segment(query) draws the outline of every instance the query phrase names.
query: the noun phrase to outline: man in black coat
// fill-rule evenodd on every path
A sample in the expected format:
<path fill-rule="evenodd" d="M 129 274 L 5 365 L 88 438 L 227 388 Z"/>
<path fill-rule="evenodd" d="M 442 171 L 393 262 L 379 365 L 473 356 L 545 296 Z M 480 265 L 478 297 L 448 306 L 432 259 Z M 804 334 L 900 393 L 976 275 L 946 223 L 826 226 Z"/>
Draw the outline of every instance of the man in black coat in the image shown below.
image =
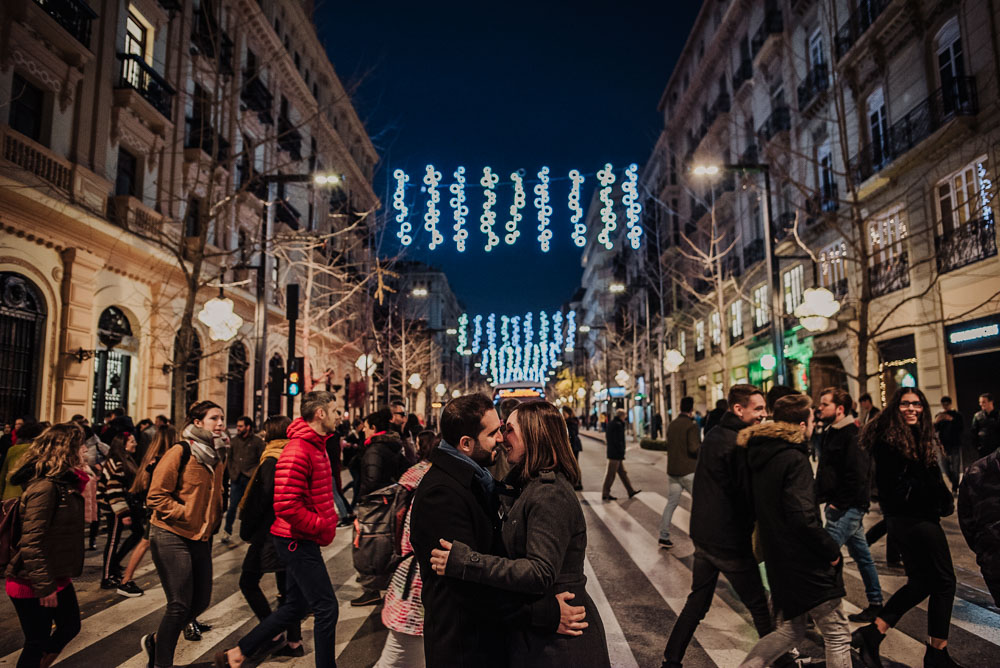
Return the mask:
<path fill-rule="evenodd" d="M 814 426 L 813 402 L 806 394 L 784 396 L 775 403 L 772 421 L 741 431 L 737 444 L 746 448 L 755 510 L 774 607 L 782 620 L 774 632 L 759 640 L 741 665 L 755 668 L 766 666 L 804 640 L 808 618 L 812 619 L 823 636 L 827 667 L 851 667 L 851 632 L 841 601 L 846 594 L 842 579 L 840 546 L 822 526 L 807 444 Z"/>
<path fill-rule="evenodd" d="M 964 421 L 961 413 L 954 409 L 951 397 L 944 395 L 941 399 L 942 411 L 937 414 L 934 419 L 934 427 L 946 455 L 941 461 L 941 466 L 952 487 L 953 494 L 957 495 L 962 471 L 961 456 L 964 427 Z"/>
<path fill-rule="evenodd" d="M 481 393 L 455 398 L 443 408 L 440 420 L 442 443 L 430 456 L 432 465 L 416 489 L 411 514 L 411 539 L 423 582 L 421 595 L 425 610 L 424 631 L 424 651 L 427 668 L 507 668 L 506 624 L 531 625 L 545 632 L 558 632 L 573 636 L 583 627 L 584 607 L 567 605 L 560 595 L 544 601 L 533 601 L 529 598 L 483 585 L 435 574 L 430 562 L 432 550 L 441 546 L 439 541 L 461 541 L 474 552 L 504 556 L 497 484 L 485 468 L 494 460 L 494 450 L 503 443 L 502 424 L 491 401 Z"/>
<path fill-rule="evenodd" d="M 868 605 L 866 609 L 849 617 L 851 621 L 870 623 L 882 612 L 883 596 L 876 568 L 865 535 L 863 519 L 869 508 L 871 459 L 869 454 L 861 448 L 858 441 L 859 430 L 850 412 L 854 401 L 844 389 L 831 387 L 823 390 L 820 396 L 819 416 L 827 426 L 823 436 L 816 476 L 816 498 L 819 503 L 825 503 L 826 529 L 839 546 L 846 545 L 860 572 L 865 588 Z"/>
<path fill-rule="evenodd" d="M 624 466 L 624 461 L 626 449 L 626 426 L 625 419 L 627 414 L 624 409 L 617 409 L 614 418 L 608 422 L 606 434 L 607 454 L 608 466 L 602 489 L 602 500 L 617 500 L 610 493 L 612 485 L 617 475 L 625 486 L 630 499 L 642 490 L 633 489 Z"/>
<path fill-rule="evenodd" d="M 726 399 L 719 399 L 716 403 L 715 408 L 708 412 L 703 427 L 704 434 L 707 434 L 714 426 L 718 425 L 722 417 L 728 411 L 728 403 Z"/>
<path fill-rule="evenodd" d="M 996 604 L 1000 606 L 1000 449 L 972 464 L 966 472 L 961 482 L 958 499 L 958 519 L 966 541 L 975 554 L 983 576 Z"/>
<path fill-rule="evenodd" d="M 707 433 L 700 447 L 694 476 L 689 534 L 695 546 L 691 592 L 674 626 L 664 652 L 663 668 L 680 668 L 687 647 L 699 624 L 710 608 L 719 574 L 724 574 L 752 615 L 758 634 L 763 637 L 774 628 L 757 562 L 753 555 L 751 539 L 754 522 L 753 508 L 745 450 L 736 446 L 737 433 L 742 429 L 760 423 L 766 415 L 765 399 L 761 391 L 752 385 L 741 384 L 731 387 L 728 398 L 730 410 L 724 413 L 717 426 Z"/>
<path fill-rule="evenodd" d="M 971 427 L 972 438 L 979 457 L 985 457 L 1000 448 L 1000 409 L 995 408 L 993 393 L 983 393 L 979 398 L 979 403 L 981 410 L 974 415 Z"/>

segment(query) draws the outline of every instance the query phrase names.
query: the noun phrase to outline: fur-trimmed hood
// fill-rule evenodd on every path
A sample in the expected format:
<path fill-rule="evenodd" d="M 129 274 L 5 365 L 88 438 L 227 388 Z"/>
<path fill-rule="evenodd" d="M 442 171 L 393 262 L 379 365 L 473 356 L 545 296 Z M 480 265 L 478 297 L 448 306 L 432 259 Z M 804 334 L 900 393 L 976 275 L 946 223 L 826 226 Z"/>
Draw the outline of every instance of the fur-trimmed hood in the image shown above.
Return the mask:
<path fill-rule="evenodd" d="M 795 444 L 801 444 L 805 442 L 805 438 L 800 426 L 784 422 L 766 422 L 748 427 L 740 431 L 737 436 L 737 444 L 742 447 L 749 447 L 751 440 L 781 440 Z"/>

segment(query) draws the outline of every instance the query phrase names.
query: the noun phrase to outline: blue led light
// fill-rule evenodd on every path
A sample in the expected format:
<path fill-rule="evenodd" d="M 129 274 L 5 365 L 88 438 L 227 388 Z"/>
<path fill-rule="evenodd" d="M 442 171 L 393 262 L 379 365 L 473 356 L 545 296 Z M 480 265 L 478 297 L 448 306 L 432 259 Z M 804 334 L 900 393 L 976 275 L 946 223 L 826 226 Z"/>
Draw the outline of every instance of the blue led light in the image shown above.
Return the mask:
<path fill-rule="evenodd" d="M 584 178 L 579 171 L 574 169 L 569 172 L 569 177 L 572 183 L 568 201 L 568 208 L 573 212 L 570 221 L 574 226 L 571 239 L 576 246 L 582 248 L 586 243 L 586 226 L 582 221 L 584 213 L 581 203 L 581 191 Z"/>
<path fill-rule="evenodd" d="M 396 188 L 393 195 L 393 207 L 397 212 L 395 219 L 399 226 L 399 230 L 396 235 L 400 242 L 404 246 L 409 246 L 412 242 L 412 225 L 408 220 L 409 210 L 405 203 L 405 188 L 406 184 L 409 180 L 409 176 L 404 173 L 402 169 L 397 169 L 393 172 L 393 176 L 396 181 Z"/>
<path fill-rule="evenodd" d="M 423 179 L 428 197 L 427 210 L 424 216 L 424 229 L 432 234 L 427 248 L 432 251 L 445 240 L 437 227 L 440 217 L 440 212 L 437 206 L 441 198 L 440 193 L 437 188 L 442 177 L 441 172 L 435 170 L 432 164 L 425 167 L 425 174 Z"/>
<path fill-rule="evenodd" d="M 467 313 L 463 313 L 459 316 L 458 323 L 458 344 L 456 349 L 459 354 L 462 355 L 468 343 L 468 334 L 467 330 L 469 319 Z"/>
<path fill-rule="evenodd" d="M 464 191 L 466 180 L 464 166 L 459 166 L 453 174 L 455 181 L 449 186 L 449 190 L 453 196 L 449 203 L 453 210 L 454 223 L 453 228 L 454 232 L 453 239 L 459 252 L 464 252 L 466 248 L 466 240 L 469 235 L 466 227 L 466 217 L 469 213 L 469 207 L 465 205 L 466 197 Z"/>
<path fill-rule="evenodd" d="M 481 314 L 477 314 L 474 318 L 474 336 L 471 349 L 473 354 L 478 354 L 480 349 L 482 334 L 482 323 L 483 317 Z"/>
<path fill-rule="evenodd" d="M 537 238 L 543 252 L 548 252 L 550 248 L 550 241 L 553 235 L 549 228 L 550 220 L 553 210 L 549 203 L 550 199 L 549 192 L 550 172 L 549 167 L 545 166 L 538 172 L 539 181 L 534 187 L 535 198 L 533 202 L 538 211 L 537 218 L 539 223 L 537 227 L 539 234 Z"/>
<path fill-rule="evenodd" d="M 484 189 L 484 196 L 483 213 L 480 218 L 481 223 L 480 230 L 487 238 L 484 250 L 488 253 L 499 244 L 499 239 L 494 230 L 496 222 L 496 213 L 493 209 L 497 201 L 495 189 L 500 177 L 493 173 L 488 165 L 483 170 L 483 175 L 480 182 Z"/>

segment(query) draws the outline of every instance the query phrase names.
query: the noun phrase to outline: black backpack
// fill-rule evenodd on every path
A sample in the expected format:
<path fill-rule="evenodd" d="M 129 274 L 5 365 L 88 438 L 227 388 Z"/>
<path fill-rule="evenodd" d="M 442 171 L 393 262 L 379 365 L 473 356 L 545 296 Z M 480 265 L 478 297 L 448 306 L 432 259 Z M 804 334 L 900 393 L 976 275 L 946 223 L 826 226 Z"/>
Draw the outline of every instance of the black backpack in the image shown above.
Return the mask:
<path fill-rule="evenodd" d="M 396 567 L 412 553 L 402 554 L 401 544 L 406 515 L 410 507 L 413 491 L 397 482 L 362 496 L 355 509 L 353 548 L 353 564 L 359 574 L 376 577 L 380 589 L 387 585 Z"/>

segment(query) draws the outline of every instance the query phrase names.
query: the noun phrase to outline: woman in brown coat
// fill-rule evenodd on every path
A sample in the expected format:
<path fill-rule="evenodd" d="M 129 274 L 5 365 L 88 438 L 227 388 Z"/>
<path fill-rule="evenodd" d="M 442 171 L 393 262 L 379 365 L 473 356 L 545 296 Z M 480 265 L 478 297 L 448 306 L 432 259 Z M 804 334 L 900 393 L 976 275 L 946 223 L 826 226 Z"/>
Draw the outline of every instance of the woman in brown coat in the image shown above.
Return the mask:
<path fill-rule="evenodd" d="M 82 492 L 88 478 L 80 469 L 79 451 L 83 441 L 83 431 L 76 424 L 60 424 L 50 427 L 37 438 L 22 459 L 11 481 L 23 487 L 20 503 L 22 532 L 14 554 L 6 570 L 6 590 L 16 610 L 25 638 L 25 644 L 17 664 L 18 668 L 48 667 L 80 629 L 80 612 L 71 578 L 81 575 L 84 558 L 84 504 Z"/>

